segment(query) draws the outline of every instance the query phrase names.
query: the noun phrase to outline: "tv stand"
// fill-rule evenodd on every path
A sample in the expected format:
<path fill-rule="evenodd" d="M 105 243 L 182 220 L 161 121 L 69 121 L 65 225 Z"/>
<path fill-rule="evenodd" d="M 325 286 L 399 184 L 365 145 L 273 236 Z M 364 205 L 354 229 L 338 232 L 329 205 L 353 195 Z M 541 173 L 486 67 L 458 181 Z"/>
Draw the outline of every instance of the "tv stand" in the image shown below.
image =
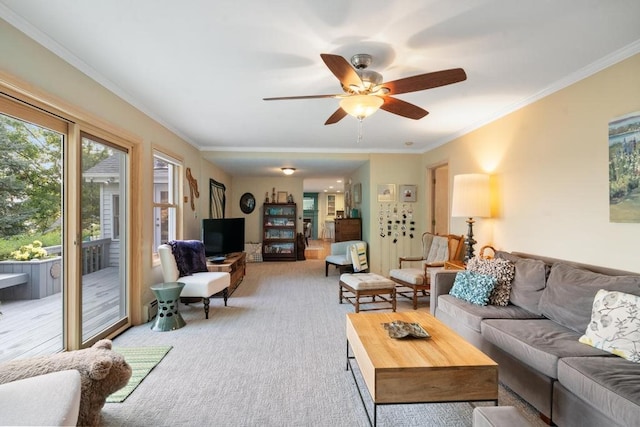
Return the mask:
<path fill-rule="evenodd" d="M 220 263 L 207 262 L 207 267 L 209 271 L 216 272 L 226 272 L 230 273 L 230 285 L 228 289 L 228 296 L 232 294 L 242 281 L 246 273 L 246 252 L 239 252 L 228 255 L 224 261 Z"/>

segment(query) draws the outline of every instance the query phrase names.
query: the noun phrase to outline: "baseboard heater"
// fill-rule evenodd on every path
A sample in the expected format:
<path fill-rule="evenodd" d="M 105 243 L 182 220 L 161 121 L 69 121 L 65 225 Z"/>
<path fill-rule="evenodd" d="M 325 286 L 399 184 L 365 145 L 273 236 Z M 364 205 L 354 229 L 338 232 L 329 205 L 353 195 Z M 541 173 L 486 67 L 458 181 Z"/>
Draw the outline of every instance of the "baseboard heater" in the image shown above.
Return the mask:
<path fill-rule="evenodd" d="M 143 311 L 146 315 L 145 323 L 150 321 L 154 319 L 157 315 L 158 309 L 158 304 L 157 300 L 154 300 L 144 306 L 145 309 Z"/>

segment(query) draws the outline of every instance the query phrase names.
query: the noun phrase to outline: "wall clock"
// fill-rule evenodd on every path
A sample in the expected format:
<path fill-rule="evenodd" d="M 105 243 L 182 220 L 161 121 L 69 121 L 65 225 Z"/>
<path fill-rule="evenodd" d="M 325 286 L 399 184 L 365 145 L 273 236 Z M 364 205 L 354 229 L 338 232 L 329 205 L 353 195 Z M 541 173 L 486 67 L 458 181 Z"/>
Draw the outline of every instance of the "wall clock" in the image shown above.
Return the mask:
<path fill-rule="evenodd" d="M 244 193 L 241 198 L 240 201 L 240 208 L 243 213 L 248 214 L 252 213 L 255 208 L 255 199 L 252 193 Z"/>

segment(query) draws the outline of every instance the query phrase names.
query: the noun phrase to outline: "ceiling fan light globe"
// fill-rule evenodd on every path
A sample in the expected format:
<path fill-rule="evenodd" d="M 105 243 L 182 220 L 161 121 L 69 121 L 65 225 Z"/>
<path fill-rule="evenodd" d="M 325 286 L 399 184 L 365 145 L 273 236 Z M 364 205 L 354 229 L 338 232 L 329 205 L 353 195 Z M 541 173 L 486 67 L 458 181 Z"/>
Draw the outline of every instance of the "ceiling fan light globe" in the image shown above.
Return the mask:
<path fill-rule="evenodd" d="M 340 102 L 340 107 L 350 115 L 359 119 L 365 118 L 373 114 L 381 107 L 385 100 L 377 96 L 369 95 L 354 95 L 342 99 Z"/>
<path fill-rule="evenodd" d="M 378 85 L 382 82 L 382 75 L 372 70 L 364 69 L 362 70 L 357 70 L 357 74 L 358 73 L 362 81 L 363 85 L 365 89 L 370 89 Z"/>

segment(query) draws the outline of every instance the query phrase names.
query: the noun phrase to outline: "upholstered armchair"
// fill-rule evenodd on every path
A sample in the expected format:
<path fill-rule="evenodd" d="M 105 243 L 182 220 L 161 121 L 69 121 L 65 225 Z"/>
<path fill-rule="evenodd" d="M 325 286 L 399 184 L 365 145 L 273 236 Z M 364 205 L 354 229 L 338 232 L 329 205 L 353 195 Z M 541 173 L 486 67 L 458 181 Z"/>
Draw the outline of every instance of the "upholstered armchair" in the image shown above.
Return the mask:
<path fill-rule="evenodd" d="M 413 299 L 413 308 L 417 310 L 418 298 L 419 291 L 425 296 L 429 295 L 430 283 L 430 278 L 429 269 L 444 266 L 445 261 L 462 260 L 464 244 L 463 236 L 451 235 L 441 236 L 427 232 L 422 234 L 422 254 L 415 256 L 407 256 L 399 258 L 399 268 L 390 270 L 389 275 L 391 280 L 397 283 L 396 294 Z M 411 262 L 415 263 L 420 262 L 421 268 L 411 267 Z"/>
<path fill-rule="evenodd" d="M 212 296 L 222 292 L 225 306 L 227 306 L 228 290 L 230 283 L 230 274 L 226 272 L 211 272 L 207 271 L 204 245 L 198 241 L 174 241 L 159 246 L 158 251 L 161 262 L 163 277 L 165 282 L 180 282 L 185 284 L 180 296 L 182 301 L 186 303 L 201 299 L 204 305 L 205 316 L 208 320 L 210 298 Z M 178 264 L 174 251 L 175 246 L 181 246 L 181 242 L 185 242 L 190 246 L 189 250 L 183 247 L 183 252 L 177 257 L 182 261 Z"/>
<path fill-rule="evenodd" d="M 341 273 L 353 267 L 354 265 L 354 258 L 352 255 L 354 245 L 359 245 L 361 253 L 364 250 L 364 264 L 357 259 L 355 260 L 358 267 L 359 265 L 358 271 L 364 271 L 368 269 L 368 265 L 364 266 L 366 263 L 367 243 L 359 240 L 352 240 L 334 243 L 331 243 L 330 248 L 330 254 L 325 259 L 325 276 L 328 276 L 328 269 L 330 264 L 339 269 Z"/>

